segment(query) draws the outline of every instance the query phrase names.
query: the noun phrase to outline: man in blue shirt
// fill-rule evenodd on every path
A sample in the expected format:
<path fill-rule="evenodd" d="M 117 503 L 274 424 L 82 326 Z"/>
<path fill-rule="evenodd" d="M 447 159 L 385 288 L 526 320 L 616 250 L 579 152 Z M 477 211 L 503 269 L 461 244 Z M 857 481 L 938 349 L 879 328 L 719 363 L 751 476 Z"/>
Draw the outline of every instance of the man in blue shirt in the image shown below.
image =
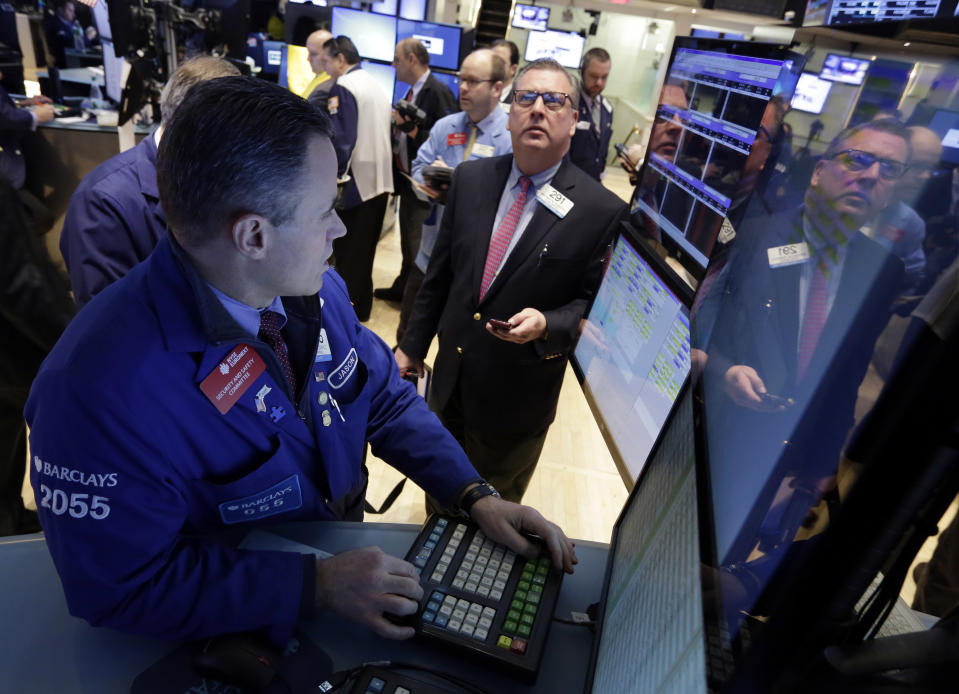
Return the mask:
<path fill-rule="evenodd" d="M 98 166 L 83 179 L 70 200 L 60 238 L 60 249 L 69 273 L 75 300 L 81 306 L 148 256 L 166 230 L 166 220 L 160 205 L 156 179 L 156 150 L 164 129 L 162 123 L 159 129 L 142 140 L 136 147 L 112 157 Z M 163 122 L 170 120 L 189 89 L 200 81 L 239 74 L 237 68 L 225 60 L 209 57 L 199 57 L 182 64 L 163 88 L 160 104 Z"/>
<path fill-rule="evenodd" d="M 286 643 L 297 620 L 323 608 L 363 623 L 388 638 L 410 638 L 414 629 L 386 621 L 383 613 L 412 614 L 422 593 L 414 566 L 372 547 L 318 560 L 311 554 L 239 550 L 227 538 L 257 525 L 298 520 L 360 520 L 367 479 L 362 459 L 366 445 L 452 507 L 473 499 L 470 513 L 488 535 L 524 553 L 533 549 L 517 530 L 533 531 L 546 539 L 556 563 L 571 571 L 576 556 L 562 532 L 534 511 L 482 493 L 482 480 L 409 384 L 400 379 L 388 347 L 358 322 L 340 277 L 327 269 L 333 241 L 346 231 L 335 211 L 335 156 L 328 119 L 307 101 L 273 84 L 242 77 L 226 77 L 194 86 L 166 128 L 157 157 L 158 188 L 171 230 L 147 260 L 92 301 L 72 323 L 40 370 L 25 411 L 31 430 L 31 481 L 38 495 L 40 518 L 72 613 L 93 623 L 160 638 L 193 639 L 221 633 L 260 630 L 277 645 Z"/>
<path fill-rule="evenodd" d="M 512 142 L 506 129 L 507 113 L 497 106 L 507 70 L 501 58 L 490 49 L 480 49 L 467 56 L 460 69 L 460 92 L 459 101 L 461 112 L 444 117 L 434 125 L 426 142 L 422 144 L 412 165 L 413 178 L 423 186 L 419 194 L 430 199 L 431 204 L 427 218 L 423 224 L 418 253 L 409 272 L 404 290 L 399 323 L 397 330 L 397 343 L 401 340 L 423 279 L 439 229 L 444 209 L 442 201 L 445 191 L 430 188 L 423 176 L 423 169 L 429 165 L 454 168 L 464 161 L 500 156 L 512 152 Z"/>

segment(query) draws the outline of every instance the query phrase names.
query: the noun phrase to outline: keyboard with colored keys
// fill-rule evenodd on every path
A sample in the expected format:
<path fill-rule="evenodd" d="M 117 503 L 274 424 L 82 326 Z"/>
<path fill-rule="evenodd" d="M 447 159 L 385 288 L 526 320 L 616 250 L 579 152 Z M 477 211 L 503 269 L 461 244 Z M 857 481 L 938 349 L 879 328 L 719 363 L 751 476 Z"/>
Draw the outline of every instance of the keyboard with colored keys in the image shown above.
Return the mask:
<path fill-rule="evenodd" d="M 530 681 L 535 679 L 545 648 L 545 644 L 563 578 L 562 569 L 554 569 L 545 545 L 537 558 L 528 559 L 485 537 L 476 524 L 460 518 L 433 515 L 428 520 L 405 558 L 418 568 L 424 593 L 414 625 L 421 634 L 468 651 Z"/>

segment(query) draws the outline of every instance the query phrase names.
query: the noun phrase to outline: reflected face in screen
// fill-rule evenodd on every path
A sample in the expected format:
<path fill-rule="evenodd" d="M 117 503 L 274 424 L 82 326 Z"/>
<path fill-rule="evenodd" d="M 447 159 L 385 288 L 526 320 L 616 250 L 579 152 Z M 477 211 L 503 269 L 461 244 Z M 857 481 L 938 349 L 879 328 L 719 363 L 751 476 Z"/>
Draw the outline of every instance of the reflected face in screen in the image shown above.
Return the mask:
<path fill-rule="evenodd" d="M 811 186 L 806 196 L 806 206 L 815 210 L 823 207 L 823 202 L 831 210 L 839 213 L 842 225 L 852 230 L 858 229 L 872 219 L 888 205 L 899 177 L 891 177 L 883 172 L 881 162 L 877 160 L 864 168 L 854 164 L 848 156 L 840 154 L 830 157 L 825 157 L 816 164 L 811 180 Z M 855 150 L 889 162 L 904 165 L 908 158 L 907 144 L 904 139 L 890 133 L 867 129 L 856 133 L 837 146 L 836 151 Z"/>
<path fill-rule="evenodd" d="M 673 159 L 682 131 L 681 121 L 675 116 L 670 120 L 665 120 L 658 118 L 650 136 L 649 150 L 667 159 Z M 688 106 L 685 92 L 681 86 L 666 84 L 663 89 L 660 104 L 664 104 L 685 110 Z"/>
<path fill-rule="evenodd" d="M 940 165 L 943 149 L 939 136 L 933 131 L 928 128 L 920 126 L 914 126 L 909 129 L 911 137 L 911 156 L 908 169 L 899 182 L 897 189 L 897 196 L 909 205 L 916 200 L 931 177 L 934 170 Z"/>

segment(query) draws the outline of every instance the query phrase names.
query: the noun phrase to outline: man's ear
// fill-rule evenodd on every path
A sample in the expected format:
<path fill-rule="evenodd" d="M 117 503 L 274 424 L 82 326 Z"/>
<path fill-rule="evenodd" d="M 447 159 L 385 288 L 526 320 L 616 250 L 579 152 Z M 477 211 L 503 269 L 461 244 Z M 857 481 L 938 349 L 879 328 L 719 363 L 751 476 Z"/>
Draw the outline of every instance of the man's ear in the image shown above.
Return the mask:
<path fill-rule="evenodd" d="M 273 227 L 269 220 L 259 214 L 247 213 L 235 219 L 230 230 L 232 243 L 239 252 L 250 259 L 260 259 L 265 256 Z"/>

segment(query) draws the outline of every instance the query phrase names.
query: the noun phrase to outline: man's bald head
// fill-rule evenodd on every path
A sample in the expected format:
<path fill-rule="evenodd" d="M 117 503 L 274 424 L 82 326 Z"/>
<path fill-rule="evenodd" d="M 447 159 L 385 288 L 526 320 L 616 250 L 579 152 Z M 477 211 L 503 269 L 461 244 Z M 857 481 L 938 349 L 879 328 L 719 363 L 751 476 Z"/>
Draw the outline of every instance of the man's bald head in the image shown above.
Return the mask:
<path fill-rule="evenodd" d="M 330 32 L 324 29 L 320 29 L 310 34 L 306 42 L 306 46 L 308 53 L 308 58 L 312 71 L 318 75 L 326 71 L 325 61 L 324 46 L 333 36 Z"/>
<path fill-rule="evenodd" d="M 939 135 L 927 127 L 919 126 L 912 126 L 908 128 L 911 153 L 909 163 L 909 167 L 897 186 L 897 196 L 908 204 L 914 203 L 921 193 L 923 188 L 930 178 L 934 170 L 939 166 L 942 155 L 943 149 Z"/>

